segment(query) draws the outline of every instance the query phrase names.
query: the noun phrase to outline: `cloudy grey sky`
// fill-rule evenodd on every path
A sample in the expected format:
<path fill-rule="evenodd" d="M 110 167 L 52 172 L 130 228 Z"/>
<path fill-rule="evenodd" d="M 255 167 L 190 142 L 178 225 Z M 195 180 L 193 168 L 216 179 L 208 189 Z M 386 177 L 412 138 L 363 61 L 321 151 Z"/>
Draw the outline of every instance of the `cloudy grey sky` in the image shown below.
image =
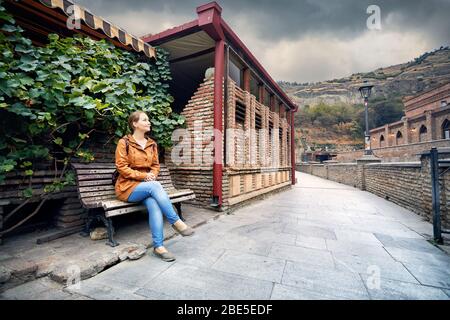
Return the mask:
<path fill-rule="evenodd" d="M 223 17 L 263 65 L 276 80 L 304 82 L 313 82 L 343 77 L 358 72 L 366 72 L 378 68 L 409 61 L 423 53 L 450 44 L 450 0 L 279 0 L 218 0 L 223 9 Z M 209 0 L 73 0 L 77 3 L 137 36 L 159 32 L 195 19 L 195 8 Z M 370 5 L 376 5 L 380 8 L 381 30 L 367 28 L 367 21 L 373 14 L 365 12 Z"/>

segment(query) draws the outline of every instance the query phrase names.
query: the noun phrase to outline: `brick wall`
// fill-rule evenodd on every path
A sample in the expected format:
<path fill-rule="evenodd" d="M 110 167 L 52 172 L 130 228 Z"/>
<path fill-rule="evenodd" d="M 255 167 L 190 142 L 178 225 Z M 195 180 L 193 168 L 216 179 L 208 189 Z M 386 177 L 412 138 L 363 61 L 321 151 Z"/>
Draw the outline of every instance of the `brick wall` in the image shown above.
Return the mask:
<path fill-rule="evenodd" d="M 415 163 L 407 163 L 403 164 L 399 163 L 387 164 L 369 164 L 365 166 L 365 189 L 370 192 L 395 203 L 403 207 L 420 214 L 423 210 L 416 211 L 417 204 L 422 202 L 423 191 L 422 186 L 421 165 L 419 161 Z"/>
<path fill-rule="evenodd" d="M 338 182 L 355 187 L 359 185 L 357 178 L 358 176 L 358 169 L 356 165 L 352 164 L 347 164 L 329 164 L 327 167 L 328 175 L 328 179 L 334 181 Z"/>
<path fill-rule="evenodd" d="M 186 127 L 192 140 L 188 141 L 193 148 L 191 163 L 183 163 L 179 165 L 172 160 L 172 148 L 167 149 L 165 155 L 165 162 L 172 175 L 173 182 L 176 188 L 188 188 L 194 191 L 196 198 L 185 202 L 199 206 L 209 207 L 212 196 L 213 184 L 213 167 L 211 163 L 206 163 L 202 160 L 201 155 L 212 154 L 212 150 L 210 150 L 211 138 L 214 122 L 214 83 L 213 78 L 203 80 L 199 87 L 181 113 L 186 119 Z M 186 150 L 191 150 L 183 140 L 180 145 L 187 147 Z M 199 122 L 194 121 L 201 121 L 201 128 Z"/>
<path fill-rule="evenodd" d="M 228 99 L 224 102 L 228 112 L 223 109 L 223 124 L 227 131 L 222 137 L 225 149 L 222 183 L 222 210 L 226 210 L 239 204 L 245 203 L 263 194 L 273 192 L 278 188 L 284 188 L 289 184 L 290 174 L 290 161 L 288 154 L 290 145 L 288 143 L 289 128 L 285 117 L 281 117 L 266 106 L 258 102 L 254 96 L 240 88 L 231 79 L 228 83 Z M 197 141 L 196 155 L 203 154 L 214 155 L 211 145 L 211 134 L 213 130 L 214 104 L 214 83 L 212 79 L 205 79 L 181 113 L 186 117 L 186 127 L 192 139 L 188 142 L 193 146 Z M 179 150 L 183 144 L 175 141 L 175 146 L 166 152 L 165 161 L 172 173 L 172 177 L 177 188 L 191 188 L 195 193 L 197 198 L 188 202 L 194 205 L 209 207 L 212 198 L 213 182 L 213 168 L 212 163 L 196 162 L 189 164 L 184 163 L 178 164 L 172 158 L 172 150 Z M 260 145 L 258 138 L 261 134 L 256 128 L 256 120 L 257 116 L 262 129 L 267 129 L 271 120 L 273 124 L 274 139 L 270 142 L 268 131 L 264 132 L 265 139 Z M 280 163 L 274 165 L 271 161 L 264 163 L 262 161 L 281 155 Z M 272 156 L 269 148 L 271 142 L 278 147 Z M 198 120 L 202 121 L 202 127 L 195 126 Z M 242 135 L 237 132 L 228 129 L 240 129 Z M 239 115 L 235 114 L 238 107 Z"/>
<path fill-rule="evenodd" d="M 328 172 L 327 166 L 323 165 L 315 164 L 313 164 L 311 168 L 311 174 L 327 179 L 327 170 Z"/>
<path fill-rule="evenodd" d="M 374 148 L 372 152 L 384 162 L 404 162 L 419 161 L 420 156 L 418 155 L 425 151 L 429 151 L 433 147 L 441 148 L 442 147 L 450 147 L 450 140 L 437 140 L 433 141 L 414 143 L 407 145 L 395 146 L 380 148 Z M 338 153 L 336 160 L 340 162 L 354 162 L 358 159 L 362 157 L 364 152 L 363 150 L 357 150 L 357 151 Z"/>

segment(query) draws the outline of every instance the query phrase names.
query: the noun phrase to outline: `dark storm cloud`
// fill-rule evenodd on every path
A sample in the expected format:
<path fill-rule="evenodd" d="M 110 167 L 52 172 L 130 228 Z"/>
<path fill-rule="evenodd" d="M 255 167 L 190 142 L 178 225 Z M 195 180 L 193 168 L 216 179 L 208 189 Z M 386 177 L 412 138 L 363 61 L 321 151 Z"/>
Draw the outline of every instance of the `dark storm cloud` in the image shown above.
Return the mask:
<path fill-rule="evenodd" d="M 331 33 L 338 38 L 348 38 L 355 37 L 367 30 L 366 23 L 368 16 L 366 10 L 369 5 L 377 5 L 381 8 L 382 27 L 388 30 L 399 30 L 425 32 L 438 43 L 444 41 L 448 42 L 450 35 L 450 20 L 448 16 L 450 9 L 450 0 L 385 0 L 381 1 L 371 0 L 270 0 L 226 0 L 217 2 L 223 7 L 223 15 L 230 25 L 239 24 L 241 19 L 246 19 L 246 25 L 254 32 L 256 37 L 264 37 L 270 40 L 277 39 L 296 39 L 309 35 L 319 35 L 325 33 Z M 76 2 L 89 8 L 97 14 L 105 16 L 131 12 L 141 12 L 145 11 L 162 12 L 183 23 L 183 18 L 196 19 L 195 7 L 208 1 L 152 0 L 76 0 Z M 151 21 L 141 21 L 149 24 L 150 32 L 158 32 L 158 26 L 151 25 Z"/>
<path fill-rule="evenodd" d="M 377 68 L 409 61 L 423 53 L 450 44 L 450 0 L 290 0 L 225 0 L 217 2 L 223 7 L 223 17 L 276 80 L 298 81 L 300 82 L 325 80 L 347 76 L 353 73 L 373 70 Z M 156 33 L 197 18 L 196 7 L 209 1 L 185 0 L 73 0 L 77 3 L 133 34 L 139 36 L 149 33 Z M 366 11 L 370 4 L 379 6 L 381 13 L 381 31 L 368 30 L 366 23 L 369 15 Z"/>

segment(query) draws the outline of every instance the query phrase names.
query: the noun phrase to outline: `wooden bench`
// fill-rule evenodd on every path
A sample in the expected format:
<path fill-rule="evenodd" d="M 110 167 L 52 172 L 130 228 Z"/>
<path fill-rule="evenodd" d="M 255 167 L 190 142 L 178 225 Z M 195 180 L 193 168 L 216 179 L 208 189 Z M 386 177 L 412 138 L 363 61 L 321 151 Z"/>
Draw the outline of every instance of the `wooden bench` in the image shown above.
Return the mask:
<path fill-rule="evenodd" d="M 88 209 L 88 217 L 85 228 L 81 235 L 86 236 L 90 235 L 91 224 L 96 220 L 103 222 L 108 230 L 108 240 L 106 244 L 114 247 L 120 244 L 113 239 L 114 232 L 111 217 L 146 210 L 146 206 L 141 203 L 131 203 L 120 201 L 116 197 L 112 180 L 112 175 L 116 168 L 114 164 L 108 163 L 92 163 L 88 164 L 71 164 L 76 174 L 77 187 L 79 198 L 84 208 Z M 160 164 L 160 172 L 157 179 L 168 194 L 171 201 L 174 205 L 180 218 L 184 221 L 181 208 L 181 202 L 195 198 L 194 192 L 189 189 L 176 189 L 173 185 L 169 170 L 164 164 Z"/>

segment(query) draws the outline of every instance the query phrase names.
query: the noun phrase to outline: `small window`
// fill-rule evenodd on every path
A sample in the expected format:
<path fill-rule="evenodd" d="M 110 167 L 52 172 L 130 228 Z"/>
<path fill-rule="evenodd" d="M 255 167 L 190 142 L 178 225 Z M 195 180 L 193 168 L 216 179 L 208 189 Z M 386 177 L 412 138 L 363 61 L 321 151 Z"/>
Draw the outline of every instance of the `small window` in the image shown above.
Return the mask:
<path fill-rule="evenodd" d="M 427 127 L 423 125 L 420 127 L 419 134 L 419 142 L 422 142 L 427 140 Z"/>
<path fill-rule="evenodd" d="M 448 104 L 446 100 L 442 100 L 444 101 L 441 101 L 441 107 L 446 107 Z"/>
<path fill-rule="evenodd" d="M 442 126 L 442 139 L 450 139 L 450 122 L 447 118 L 443 123 Z"/>
<path fill-rule="evenodd" d="M 384 147 L 385 145 L 385 140 L 384 135 L 381 135 L 380 138 L 380 144 L 379 142 L 380 146 L 380 147 Z"/>
<path fill-rule="evenodd" d="M 398 131 L 396 135 L 396 145 L 404 144 L 403 143 L 403 136 L 401 132 L 402 131 Z"/>

